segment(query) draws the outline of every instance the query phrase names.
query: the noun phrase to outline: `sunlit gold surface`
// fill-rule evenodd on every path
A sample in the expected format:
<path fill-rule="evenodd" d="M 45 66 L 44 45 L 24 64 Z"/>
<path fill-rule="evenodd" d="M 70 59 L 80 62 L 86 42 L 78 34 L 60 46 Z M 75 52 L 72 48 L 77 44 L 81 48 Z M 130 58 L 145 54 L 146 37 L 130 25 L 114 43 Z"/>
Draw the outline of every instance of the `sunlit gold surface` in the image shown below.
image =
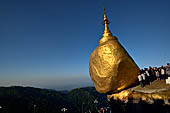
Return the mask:
<path fill-rule="evenodd" d="M 158 99 L 169 100 L 170 98 L 170 90 L 163 91 L 152 93 L 135 92 L 133 92 L 129 90 L 125 90 L 121 91 L 121 92 L 110 95 L 107 95 L 109 101 L 112 97 L 114 100 L 119 100 L 117 99 L 121 100 L 125 98 L 138 99 L 140 99 L 144 101 L 149 101 L 147 100 L 153 99 L 157 100 Z"/>
<path fill-rule="evenodd" d="M 168 101 L 170 98 L 170 85 L 165 83 L 165 81 L 164 80 L 158 81 L 156 80 L 151 83 L 153 84 L 147 85 L 146 86 L 142 88 L 142 87 L 138 85 L 124 90 L 118 93 L 116 93 L 108 95 L 108 99 L 109 101 L 112 97 L 115 100 L 125 100 L 123 99 L 135 100 L 139 101 L 140 100 L 146 101 L 148 103 L 152 103 L 156 100 L 164 100 L 165 104 L 166 104 L 170 105 L 170 103 Z"/>
<path fill-rule="evenodd" d="M 107 98 L 110 100 L 112 98 L 115 100 L 120 99 L 118 100 L 123 100 L 121 99 L 125 98 L 129 96 L 131 92 L 127 91 L 122 91 L 119 93 L 114 94 L 110 95 L 107 95 Z"/>
<path fill-rule="evenodd" d="M 89 72 L 92 80 L 97 91 L 101 93 L 116 92 L 121 90 L 129 86 L 135 82 L 137 78 L 137 74 L 139 70 L 138 66 L 135 63 L 126 51 L 120 44 L 115 36 L 113 36 L 108 27 L 108 24 L 109 22 L 107 18 L 106 13 L 104 13 L 104 21 L 105 29 L 103 35 L 103 36 L 99 41 L 99 45 L 92 53 L 90 57 L 89 66 Z"/>

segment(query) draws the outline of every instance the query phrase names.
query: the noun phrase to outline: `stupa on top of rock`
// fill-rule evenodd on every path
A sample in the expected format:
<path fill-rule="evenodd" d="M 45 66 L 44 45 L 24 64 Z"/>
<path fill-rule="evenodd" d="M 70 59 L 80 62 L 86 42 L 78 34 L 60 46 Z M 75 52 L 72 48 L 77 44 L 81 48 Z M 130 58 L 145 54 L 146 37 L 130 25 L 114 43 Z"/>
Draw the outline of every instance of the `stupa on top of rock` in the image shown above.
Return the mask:
<path fill-rule="evenodd" d="M 137 65 L 124 48 L 119 42 L 117 37 L 113 36 L 108 27 L 109 22 L 110 23 L 107 18 L 105 10 L 104 11 L 104 32 L 101 39 L 99 40 L 99 44 L 97 48 L 93 51 L 90 57 L 89 66 L 89 72 L 92 80 L 96 89 L 99 93 L 114 93 L 122 90 L 132 85 L 137 79 L 137 75 L 139 71 L 139 69 Z"/>

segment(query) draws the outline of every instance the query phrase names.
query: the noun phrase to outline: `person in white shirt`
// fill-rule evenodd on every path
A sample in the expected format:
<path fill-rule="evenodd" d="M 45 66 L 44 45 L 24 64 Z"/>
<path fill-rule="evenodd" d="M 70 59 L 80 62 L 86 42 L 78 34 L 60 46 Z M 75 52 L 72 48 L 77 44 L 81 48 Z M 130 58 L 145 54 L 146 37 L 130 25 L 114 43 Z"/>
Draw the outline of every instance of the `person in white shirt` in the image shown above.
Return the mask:
<path fill-rule="evenodd" d="M 160 75 L 158 69 L 156 67 L 155 73 L 157 80 L 160 80 Z"/>
<path fill-rule="evenodd" d="M 143 87 L 142 77 L 140 71 L 138 74 L 138 80 L 140 84 L 141 87 Z"/>
<path fill-rule="evenodd" d="M 165 70 L 163 66 L 161 68 L 161 79 L 165 80 L 166 78 L 165 74 Z"/>
<path fill-rule="evenodd" d="M 143 68 L 141 72 L 141 73 L 143 86 L 145 86 L 146 80 L 145 74 Z"/>

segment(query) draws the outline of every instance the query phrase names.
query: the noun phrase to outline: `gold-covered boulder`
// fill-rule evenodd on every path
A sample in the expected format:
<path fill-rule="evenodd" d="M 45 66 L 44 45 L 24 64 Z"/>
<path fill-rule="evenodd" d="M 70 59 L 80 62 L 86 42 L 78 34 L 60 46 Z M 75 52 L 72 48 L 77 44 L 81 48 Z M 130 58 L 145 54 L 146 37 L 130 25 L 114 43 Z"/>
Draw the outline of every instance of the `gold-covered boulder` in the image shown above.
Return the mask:
<path fill-rule="evenodd" d="M 99 45 L 92 53 L 90 57 L 89 66 L 89 72 L 92 80 L 96 89 L 99 93 L 110 93 L 116 92 L 128 87 L 134 83 L 137 79 L 137 75 L 139 71 L 139 69 L 135 62 L 134 61 L 123 47 L 118 41 L 116 37 L 114 36 L 113 36 L 108 27 L 108 24 L 109 22 L 106 16 L 106 13 L 104 13 L 104 21 L 105 29 L 103 35 L 103 36 L 99 41 Z"/>

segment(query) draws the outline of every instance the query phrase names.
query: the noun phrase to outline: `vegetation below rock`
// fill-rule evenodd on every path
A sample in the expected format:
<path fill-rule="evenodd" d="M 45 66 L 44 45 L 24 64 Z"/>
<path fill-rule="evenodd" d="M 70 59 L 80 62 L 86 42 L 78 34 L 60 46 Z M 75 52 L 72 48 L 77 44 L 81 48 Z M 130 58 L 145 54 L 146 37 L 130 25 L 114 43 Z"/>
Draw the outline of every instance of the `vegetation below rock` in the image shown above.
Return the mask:
<path fill-rule="evenodd" d="M 31 87 L 25 87 L 15 86 L 13 87 L 0 87 L 0 106 L 2 107 L 0 110 L 1 113 L 50 113 L 60 113 L 62 108 L 66 108 L 68 113 L 79 113 L 83 111 L 84 112 L 91 110 L 89 111 L 95 111 L 97 106 L 97 108 L 108 106 L 107 105 L 107 99 L 106 95 L 97 93 L 94 87 L 79 88 L 66 92 L 68 91 L 59 91 L 44 89 L 35 88 Z M 93 103 L 96 99 L 98 100 L 98 104 Z"/>

